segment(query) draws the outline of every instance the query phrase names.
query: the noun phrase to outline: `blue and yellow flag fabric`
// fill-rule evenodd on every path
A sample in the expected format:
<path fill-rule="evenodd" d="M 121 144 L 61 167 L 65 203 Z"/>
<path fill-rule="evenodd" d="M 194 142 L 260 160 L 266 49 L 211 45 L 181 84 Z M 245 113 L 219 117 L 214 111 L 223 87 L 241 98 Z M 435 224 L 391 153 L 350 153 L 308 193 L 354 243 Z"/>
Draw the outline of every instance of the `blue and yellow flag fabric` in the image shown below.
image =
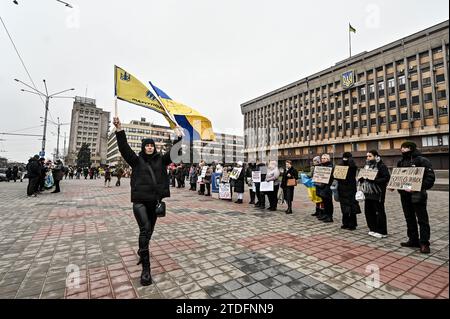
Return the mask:
<path fill-rule="evenodd" d="M 115 65 L 115 95 L 118 99 L 153 110 L 163 115 L 169 123 L 171 128 L 175 128 L 177 125 L 159 102 L 152 92 L 142 83 L 132 75 L 123 69 Z"/>
<path fill-rule="evenodd" d="M 191 137 L 195 140 L 215 141 L 215 137 L 210 120 L 192 108 L 172 100 L 164 91 L 149 82 L 169 113 L 174 117 L 179 126 L 187 130 L 187 139 Z"/>

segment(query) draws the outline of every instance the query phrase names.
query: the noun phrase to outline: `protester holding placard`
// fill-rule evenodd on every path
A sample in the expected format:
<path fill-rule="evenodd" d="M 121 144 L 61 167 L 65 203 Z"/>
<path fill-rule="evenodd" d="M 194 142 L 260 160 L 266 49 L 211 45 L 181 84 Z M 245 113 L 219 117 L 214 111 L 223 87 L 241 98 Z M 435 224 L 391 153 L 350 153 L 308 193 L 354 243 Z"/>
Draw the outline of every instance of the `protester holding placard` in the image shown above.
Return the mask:
<path fill-rule="evenodd" d="M 271 211 L 276 211 L 277 209 L 278 193 L 280 181 L 279 180 L 280 173 L 276 161 L 270 161 L 268 166 L 267 173 L 265 180 L 267 182 L 273 182 L 273 190 L 265 193 L 267 195 L 269 202 L 269 208 L 267 208 Z"/>
<path fill-rule="evenodd" d="M 430 228 L 427 210 L 427 190 L 433 186 L 435 181 L 435 175 L 430 161 L 426 158 L 422 156 L 414 142 L 407 141 L 401 145 L 402 159 L 398 162 L 397 167 L 424 167 L 425 169 L 422 181 L 421 191 L 417 192 L 413 192 L 409 190 L 399 190 L 403 210 L 407 226 L 407 231 L 408 241 L 400 244 L 404 247 L 415 247 L 420 248 L 420 253 L 430 253 Z M 418 230 L 418 225 L 420 228 L 420 234 Z"/>
<path fill-rule="evenodd" d="M 348 168 L 347 173 L 345 178 L 338 180 L 338 188 L 339 200 L 341 208 L 342 216 L 342 224 L 341 228 L 349 230 L 355 230 L 357 226 L 357 217 L 356 215 L 361 213 L 358 201 L 354 198 L 357 191 L 357 180 L 356 182 L 357 167 L 354 161 L 350 152 L 345 152 L 343 155 L 342 162 L 339 164 Z"/>
<path fill-rule="evenodd" d="M 205 162 L 203 161 L 202 160 L 199 164 L 198 175 L 198 180 L 200 188 L 198 192 L 199 195 L 204 195 L 205 191 L 205 187 L 204 178 L 205 170 L 202 168 L 205 166 Z"/>
<path fill-rule="evenodd" d="M 245 180 L 244 182 L 245 176 L 245 172 L 242 161 L 238 161 L 237 164 L 237 168 L 240 168 L 240 173 L 238 177 L 234 180 L 234 189 L 237 194 L 237 201 L 234 203 L 241 204 L 243 203 L 243 197 L 245 185 Z"/>
<path fill-rule="evenodd" d="M 248 163 L 248 164 L 245 175 L 248 188 L 249 188 L 250 196 L 250 200 L 249 204 L 255 204 L 255 193 L 253 190 L 252 172 L 256 169 L 255 165 L 252 163 Z"/>
<path fill-rule="evenodd" d="M 260 182 L 255 182 L 255 183 L 257 202 L 254 207 L 258 208 L 265 209 L 265 197 L 264 193 L 260 192 Z M 267 168 L 264 162 L 260 162 L 258 159 L 256 162 L 257 171 L 260 172 L 261 176 L 261 181 L 265 181 L 266 176 L 267 172 Z"/>
<path fill-rule="evenodd" d="M 333 221 L 333 209 L 334 211 L 332 192 L 330 187 L 333 181 L 333 177 L 330 175 L 328 183 L 315 182 L 316 189 L 317 195 L 321 197 L 323 201 L 323 216 L 318 219 L 322 221 L 328 223 Z M 330 156 L 327 154 L 323 154 L 321 157 L 321 162 L 320 167 L 326 167 L 333 168 L 333 165 L 330 160 Z M 317 174 L 317 169 L 315 171 Z"/>
<path fill-rule="evenodd" d="M 379 154 L 376 150 L 370 150 L 367 154 L 365 169 L 377 170 L 377 176 L 372 180 L 368 178 L 359 178 L 359 188 L 364 193 L 365 201 L 364 205 L 365 215 L 369 230 L 369 235 L 378 238 L 383 238 L 387 237 L 387 225 L 385 207 L 385 198 L 387 185 L 390 178 L 390 174 L 387 167 L 383 162 Z"/>
<path fill-rule="evenodd" d="M 286 214 L 292 214 L 292 203 L 294 196 L 294 191 L 295 185 L 298 179 L 298 171 L 292 166 L 292 162 L 288 159 L 286 162 L 286 169 L 283 175 L 283 177 L 281 183 L 281 187 L 283 190 L 284 199 L 288 205 L 288 209 L 286 210 Z"/>

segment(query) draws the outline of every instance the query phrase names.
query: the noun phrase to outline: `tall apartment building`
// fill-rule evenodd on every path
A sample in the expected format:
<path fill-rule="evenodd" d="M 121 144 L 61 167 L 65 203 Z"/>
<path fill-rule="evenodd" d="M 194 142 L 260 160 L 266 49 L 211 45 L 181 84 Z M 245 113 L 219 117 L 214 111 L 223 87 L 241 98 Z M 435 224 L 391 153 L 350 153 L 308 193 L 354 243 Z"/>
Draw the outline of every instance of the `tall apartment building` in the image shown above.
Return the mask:
<path fill-rule="evenodd" d="M 313 156 L 324 153 L 329 153 L 339 159 L 344 151 L 350 151 L 361 165 L 368 150 L 375 149 L 379 150 L 388 166 L 395 166 L 400 156 L 399 148 L 403 141 L 412 140 L 432 162 L 434 168 L 448 169 L 448 108 L 449 94 L 448 90 L 449 70 L 449 20 L 369 52 L 365 52 L 340 62 L 329 68 L 242 104 L 241 111 L 244 116 L 245 144 L 245 154 L 249 161 L 254 161 L 258 154 L 265 154 L 274 149 L 280 161 L 291 159 L 298 166 L 308 166 Z M 271 132 L 276 131 L 276 136 L 267 139 L 257 132 Z"/>
<path fill-rule="evenodd" d="M 107 138 L 110 115 L 110 112 L 104 111 L 96 106 L 96 100 L 89 98 L 76 96 L 74 102 L 72 112 L 70 132 L 68 151 L 66 162 L 67 165 L 76 165 L 76 161 L 79 150 L 84 143 L 88 144 L 91 151 L 91 160 L 93 166 L 99 166 L 106 163 L 107 155 Z"/>
<path fill-rule="evenodd" d="M 234 163 L 245 160 L 243 150 L 244 144 L 243 137 L 229 134 L 215 133 L 216 141 L 202 141 L 198 140 L 192 142 L 192 150 L 193 161 L 197 164 L 200 160 L 204 160 L 208 163 L 215 161 L 223 163 Z M 134 120 L 127 124 L 121 124 L 126 134 L 128 143 L 137 155 L 141 150 L 141 141 L 145 138 L 152 138 L 155 142 L 157 150 L 163 153 L 171 147 L 173 142 L 174 134 L 173 130 L 166 126 L 155 125 L 146 121 L 144 117 L 139 121 Z M 108 141 L 108 150 L 107 161 L 109 165 L 114 166 L 120 163 L 125 164 L 118 149 L 114 130 L 109 134 Z M 183 150 L 187 155 L 182 159 L 184 163 L 192 163 L 192 158 L 188 150 L 190 146 L 189 141 L 183 141 Z"/>

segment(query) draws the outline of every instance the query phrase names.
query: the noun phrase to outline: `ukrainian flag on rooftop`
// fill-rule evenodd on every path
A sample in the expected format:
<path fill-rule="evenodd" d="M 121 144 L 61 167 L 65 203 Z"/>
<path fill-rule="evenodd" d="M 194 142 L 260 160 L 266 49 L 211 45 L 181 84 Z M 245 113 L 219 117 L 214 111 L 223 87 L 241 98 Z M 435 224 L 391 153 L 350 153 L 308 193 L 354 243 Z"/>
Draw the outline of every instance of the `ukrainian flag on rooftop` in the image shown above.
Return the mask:
<path fill-rule="evenodd" d="M 215 141 L 215 137 L 210 120 L 194 109 L 181 103 L 174 101 L 162 90 L 149 82 L 155 92 L 169 113 L 173 115 L 178 125 L 185 129 L 187 133 L 186 139 L 200 140 L 211 141 Z"/>

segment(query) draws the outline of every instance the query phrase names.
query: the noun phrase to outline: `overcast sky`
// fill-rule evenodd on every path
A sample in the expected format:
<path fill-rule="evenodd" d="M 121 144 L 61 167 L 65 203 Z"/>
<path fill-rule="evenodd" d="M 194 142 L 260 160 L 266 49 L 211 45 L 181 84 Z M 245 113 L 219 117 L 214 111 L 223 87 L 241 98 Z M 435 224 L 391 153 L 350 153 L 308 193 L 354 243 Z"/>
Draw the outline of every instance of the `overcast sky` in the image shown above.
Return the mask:
<path fill-rule="evenodd" d="M 9 30 L 38 88 L 44 90 L 41 79 L 46 79 L 50 93 L 74 87 L 76 95 L 96 98 L 98 107 L 113 112 L 114 79 L 113 68 L 115 64 L 127 70 L 145 83 L 151 81 L 175 100 L 195 108 L 210 119 L 216 132 L 243 134 L 243 118 L 240 111 L 240 104 L 328 67 L 348 57 L 348 22 L 356 29 L 352 44 L 354 54 L 373 49 L 448 19 L 449 0 L 420 1 L 416 0 L 329 1 L 209 0 L 66 0 L 75 7 L 70 9 L 54 0 L 18 0 L 19 5 L 15 5 L 12 0 L 0 0 L 0 14 Z M 17 78 L 30 82 L 12 46 L 2 25 L 0 25 L 0 132 L 42 134 L 40 118 L 44 116 L 44 106 L 37 96 L 20 92 L 21 86 L 12 79 Z M 17 137 L 0 135 L 0 156 L 13 160 L 25 161 L 41 149 L 40 137 Z M 157 124 L 166 124 L 163 117 L 152 111 L 119 101 L 119 115 L 124 123 L 142 117 Z M 68 99 L 51 100 L 49 118 L 65 123 L 70 122 L 72 101 Z M 47 139 L 47 156 L 56 146 L 56 127 L 50 124 Z M 62 126 L 62 135 L 69 134 L 69 126 Z"/>

